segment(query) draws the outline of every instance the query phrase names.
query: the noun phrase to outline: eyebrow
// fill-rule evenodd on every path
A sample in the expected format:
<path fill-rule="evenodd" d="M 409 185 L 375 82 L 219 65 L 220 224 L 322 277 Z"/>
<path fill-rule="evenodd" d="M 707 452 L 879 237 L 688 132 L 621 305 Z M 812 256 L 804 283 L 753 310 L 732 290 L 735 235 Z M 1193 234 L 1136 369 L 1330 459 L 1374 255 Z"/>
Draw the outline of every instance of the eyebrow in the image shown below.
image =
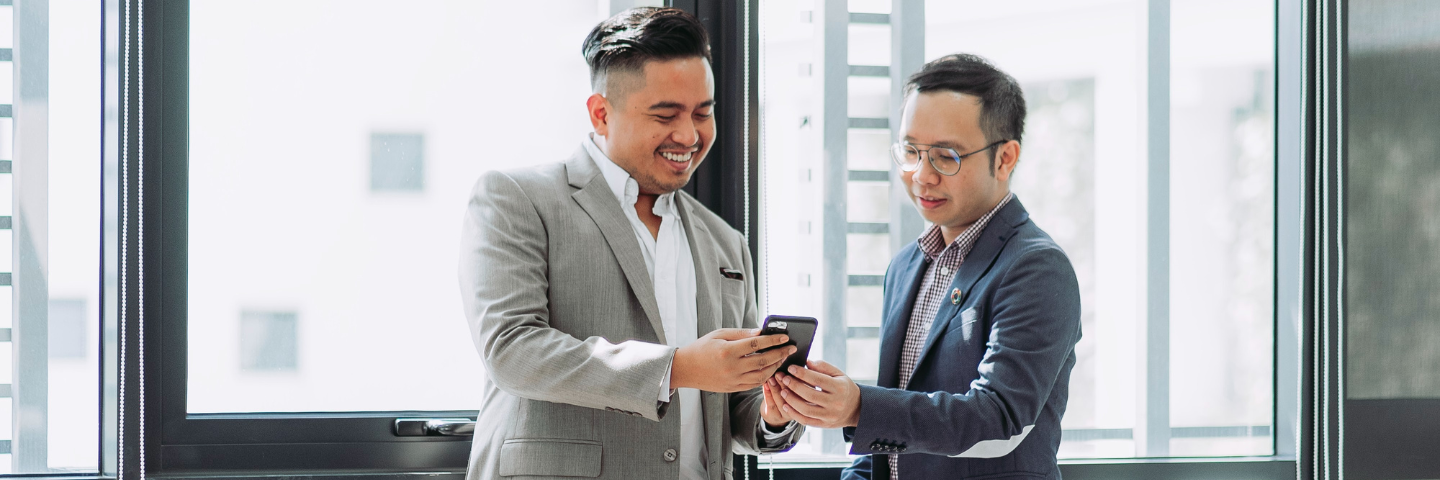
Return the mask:
<path fill-rule="evenodd" d="M 650 106 L 647 110 L 670 109 L 683 109 L 687 107 L 681 103 L 670 101 L 661 101 Z M 713 99 L 701 103 L 695 108 L 700 109 L 714 106 L 715 102 Z"/>
<path fill-rule="evenodd" d="M 933 145 L 960 150 L 963 149 L 963 146 L 955 142 L 947 141 L 942 141 Z M 913 137 L 907 136 L 902 139 L 905 143 L 914 143 Z"/>

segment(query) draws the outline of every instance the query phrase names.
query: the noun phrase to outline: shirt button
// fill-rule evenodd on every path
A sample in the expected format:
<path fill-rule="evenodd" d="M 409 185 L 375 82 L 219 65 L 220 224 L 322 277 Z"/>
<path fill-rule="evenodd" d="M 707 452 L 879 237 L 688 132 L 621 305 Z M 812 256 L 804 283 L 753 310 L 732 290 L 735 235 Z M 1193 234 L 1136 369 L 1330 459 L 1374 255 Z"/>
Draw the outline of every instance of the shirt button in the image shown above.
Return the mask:
<path fill-rule="evenodd" d="M 675 449 L 672 448 L 665 450 L 663 456 L 666 462 L 674 462 L 677 457 L 677 453 Z"/>

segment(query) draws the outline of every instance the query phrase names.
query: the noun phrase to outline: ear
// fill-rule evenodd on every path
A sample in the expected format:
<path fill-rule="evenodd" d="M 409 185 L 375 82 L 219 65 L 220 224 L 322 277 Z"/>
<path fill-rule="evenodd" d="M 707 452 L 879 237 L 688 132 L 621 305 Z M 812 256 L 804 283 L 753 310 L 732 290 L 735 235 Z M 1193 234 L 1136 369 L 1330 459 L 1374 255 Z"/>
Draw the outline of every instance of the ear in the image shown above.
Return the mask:
<path fill-rule="evenodd" d="M 994 173 L 997 180 L 1004 182 L 1008 181 L 1018 163 L 1021 147 L 1018 141 L 1011 140 L 997 147 L 995 167 L 996 171 Z"/>
<path fill-rule="evenodd" d="M 594 93 L 586 101 L 587 108 L 592 126 L 597 135 L 604 137 L 608 137 L 608 115 L 611 108 L 607 99 L 599 93 Z"/>

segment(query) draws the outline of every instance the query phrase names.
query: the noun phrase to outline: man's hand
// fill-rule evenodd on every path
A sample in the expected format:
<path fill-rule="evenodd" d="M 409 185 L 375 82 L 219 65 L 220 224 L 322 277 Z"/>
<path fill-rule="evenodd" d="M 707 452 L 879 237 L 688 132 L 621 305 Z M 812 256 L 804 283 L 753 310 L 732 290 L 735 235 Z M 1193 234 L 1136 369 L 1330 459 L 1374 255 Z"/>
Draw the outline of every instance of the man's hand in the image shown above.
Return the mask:
<path fill-rule="evenodd" d="M 784 401 L 781 397 L 781 392 L 784 388 L 774 375 L 763 383 L 763 394 L 764 402 L 762 412 L 762 418 L 771 428 L 780 428 L 788 424 L 792 421 L 797 420 L 790 415 L 786 414 L 782 408 Z"/>
<path fill-rule="evenodd" d="M 671 388 L 694 388 L 705 391 L 728 393 L 748 390 L 761 386 L 775 371 L 788 355 L 797 349 L 793 346 L 779 348 L 760 354 L 753 354 L 758 350 L 783 344 L 789 340 L 787 335 L 759 335 L 759 329 L 718 329 L 675 351 L 671 371 Z"/>
<path fill-rule="evenodd" d="M 775 374 L 782 387 L 780 392 L 785 404 L 780 407 L 786 415 L 804 425 L 822 428 L 839 428 L 857 426 L 860 412 L 860 392 L 857 384 L 836 367 L 821 360 L 809 360 L 807 369 L 791 365 L 788 375 L 784 373 Z"/>

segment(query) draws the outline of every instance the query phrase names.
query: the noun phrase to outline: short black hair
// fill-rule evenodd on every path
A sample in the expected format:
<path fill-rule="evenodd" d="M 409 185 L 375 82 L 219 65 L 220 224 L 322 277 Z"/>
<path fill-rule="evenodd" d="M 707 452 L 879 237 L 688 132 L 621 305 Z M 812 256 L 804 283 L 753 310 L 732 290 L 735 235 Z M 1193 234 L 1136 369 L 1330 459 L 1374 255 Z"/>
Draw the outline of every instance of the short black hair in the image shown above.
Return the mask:
<path fill-rule="evenodd" d="M 583 43 L 582 52 L 589 67 L 592 87 L 597 92 L 604 90 L 606 78 L 611 71 L 641 72 L 646 62 L 657 60 L 662 61 L 699 56 L 708 62 L 712 60 L 707 31 L 697 18 L 689 13 L 676 8 L 636 7 L 621 12 L 598 24 L 587 36 Z"/>
<path fill-rule="evenodd" d="M 980 125 L 988 143 L 1004 140 L 1021 141 L 1026 117 L 1026 103 L 1021 88 L 1014 78 L 1000 70 L 982 57 L 971 54 L 958 53 L 944 56 L 925 64 L 920 71 L 911 76 L 906 87 L 906 94 L 913 92 L 950 91 L 977 97 L 981 106 Z M 994 155 L 993 150 L 990 156 L 993 164 Z"/>

